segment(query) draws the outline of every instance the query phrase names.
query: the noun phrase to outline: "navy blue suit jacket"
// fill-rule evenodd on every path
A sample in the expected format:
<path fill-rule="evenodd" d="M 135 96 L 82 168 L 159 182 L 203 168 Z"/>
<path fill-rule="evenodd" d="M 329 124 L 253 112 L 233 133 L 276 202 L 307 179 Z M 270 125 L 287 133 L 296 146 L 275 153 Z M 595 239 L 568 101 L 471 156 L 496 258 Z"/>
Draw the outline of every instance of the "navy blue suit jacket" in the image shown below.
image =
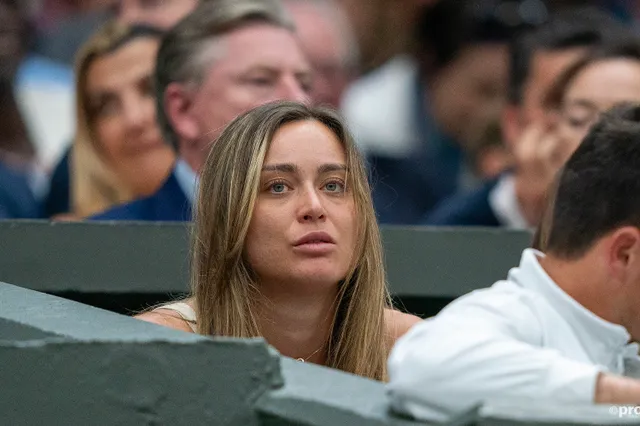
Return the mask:
<path fill-rule="evenodd" d="M 191 203 L 180 186 L 173 172 L 160 189 L 154 195 L 125 204 L 118 206 L 89 218 L 92 220 L 111 220 L 134 221 L 191 221 Z"/>
<path fill-rule="evenodd" d="M 38 218 L 42 216 L 40 206 L 33 194 L 28 182 L 27 176 L 0 163 L 0 219 Z"/>
<path fill-rule="evenodd" d="M 433 226 L 476 226 L 493 227 L 502 226 L 489 202 L 489 196 L 499 181 L 496 179 L 469 193 L 455 195 L 445 200 L 441 203 L 430 213 L 425 218 L 423 224 Z"/>

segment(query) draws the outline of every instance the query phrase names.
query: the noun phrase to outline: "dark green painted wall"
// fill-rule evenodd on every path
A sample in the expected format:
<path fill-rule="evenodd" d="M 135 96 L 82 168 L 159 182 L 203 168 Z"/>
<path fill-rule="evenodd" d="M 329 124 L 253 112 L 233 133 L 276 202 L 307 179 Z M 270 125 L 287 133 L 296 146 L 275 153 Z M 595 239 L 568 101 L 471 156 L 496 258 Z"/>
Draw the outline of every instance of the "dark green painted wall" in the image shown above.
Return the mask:
<path fill-rule="evenodd" d="M 188 290 L 188 267 L 189 227 L 184 224 L 63 223 L 53 223 L 37 221 L 0 221 L 0 280 L 58 295 L 115 311 L 127 313 L 166 299 L 170 293 L 177 294 Z M 489 286 L 495 281 L 505 277 L 509 268 L 517 265 L 521 251 L 528 245 L 531 237 L 529 233 L 488 229 L 452 229 L 402 228 L 387 227 L 382 229 L 388 275 L 391 291 L 410 311 L 425 315 L 435 314 L 442 306 L 454 298 L 474 289 Z"/>

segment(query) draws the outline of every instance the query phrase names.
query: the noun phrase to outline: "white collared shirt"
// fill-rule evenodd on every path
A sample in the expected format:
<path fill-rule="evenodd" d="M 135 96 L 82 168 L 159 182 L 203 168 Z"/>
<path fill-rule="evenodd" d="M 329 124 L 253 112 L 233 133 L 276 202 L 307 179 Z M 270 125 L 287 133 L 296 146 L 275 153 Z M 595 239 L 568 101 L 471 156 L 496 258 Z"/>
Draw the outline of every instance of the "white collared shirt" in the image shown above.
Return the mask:
<path fill-rule="evenodd" d="M 520 266 L 511 270 L 506 281 L 497 282 L 491 288 L 475 291 L 455 301 L 436 316 L 414 327 L 398 341 L 389 358 L 390 381 L 388 391 L 394 408 L 423 420 L 440 421 L 471 408 L 479 403 L 512 399 L 548 400 L 558 404 L 591 404 L 594 400 L 597 375 L 602 371 L 635 376 L 640 365 L 637 344 L 628 344 L 630 336 L 624 327 L 605 321 L 579 304 L 555 284 L 539 264 L 537 258 L 541 253 L 527 248 L 523 254 Z"/>
<path fill-rule="evenodd" d="M 196 197 L 199 178 L 197 174 L 193 170 L 182 158 L 179 158 L 174 169 L 174 174 L 180 187 L 189 201 L 193 204 Z"/>
<path fill-rule="evenodd" d="M 503 226 L 513 229 L 526 229 L 530 227 L 523 215 L 516 195 L 515 186 L 515 180 L 513 174 L 507 173 L 502 175 L 489 195 L 489 203 L 496 217 Z"/>

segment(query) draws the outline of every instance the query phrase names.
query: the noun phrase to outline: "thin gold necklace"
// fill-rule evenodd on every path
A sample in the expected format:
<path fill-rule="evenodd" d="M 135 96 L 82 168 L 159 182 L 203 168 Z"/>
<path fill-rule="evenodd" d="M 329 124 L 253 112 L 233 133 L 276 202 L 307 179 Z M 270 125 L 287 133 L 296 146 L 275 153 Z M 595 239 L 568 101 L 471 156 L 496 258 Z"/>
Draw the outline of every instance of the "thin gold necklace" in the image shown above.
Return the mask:
<path fill-rule="evenodd" d="M 326 346 L 325 345 L 324 343 L 322 346 L 317 349 L 311 354 L 305 358 L 299 357 L 301 358 L 296 358 L 296 360 L 304 363 L 304 362 L 308 361 L 308 360 L 322 349 Z"/>

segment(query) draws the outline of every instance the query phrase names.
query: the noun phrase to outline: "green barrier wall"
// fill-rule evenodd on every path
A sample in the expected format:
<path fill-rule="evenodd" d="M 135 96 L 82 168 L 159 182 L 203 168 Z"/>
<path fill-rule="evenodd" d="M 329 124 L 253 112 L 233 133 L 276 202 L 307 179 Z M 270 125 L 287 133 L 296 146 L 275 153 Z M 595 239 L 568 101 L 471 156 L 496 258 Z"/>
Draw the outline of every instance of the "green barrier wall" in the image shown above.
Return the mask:
<path fill-rule="evenodd" d="M 188 275 L 189 227 L 185 224 L 52 223 L 41 221 L 0 221 L 0 280 L 40 291 L 58 295 L 118 312 L 133 312 L 188 290 Z M 382 230 L 390 288 L 400 305 L 404 305 L 409 311 L 425 316 L 434 314 L 449 301 L 474 289 L 489 286 L 496 280 L 504 278 L 509 268 L 517 265 L 522 249 L 529 245 L 530 233 L 487 229 L 396 228 L 390 227 Z"/>

